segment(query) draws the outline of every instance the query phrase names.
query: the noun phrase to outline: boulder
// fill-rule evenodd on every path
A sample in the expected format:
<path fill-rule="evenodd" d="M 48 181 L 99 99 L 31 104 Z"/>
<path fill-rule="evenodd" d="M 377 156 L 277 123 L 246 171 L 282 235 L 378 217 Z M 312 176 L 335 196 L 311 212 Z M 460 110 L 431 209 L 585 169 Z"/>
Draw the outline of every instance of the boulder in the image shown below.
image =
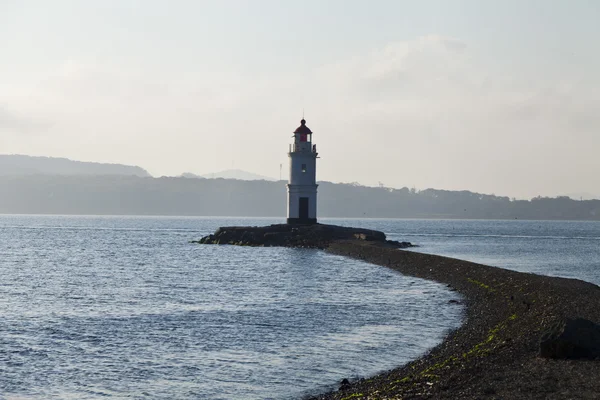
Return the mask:
<path fill-rule="evenodd" d="M 322 224 L 303 225 L 275 224 L 270 226 L 256 227 L 221 227 L 213 234 L 200 239 L 201 244 L 226 244 L 256 246 L 284 246 L 289 247 L 326 248 L 333 240 L 360 240 L 386 242 L 386 237 L 383 232 L 360 228 L 356 228 Z M 411 247 L 409 242 L 395 242 L 397 247 Z"/>
<path fill-rule="evenodd" d="M 554 324 L 542 335 L 540 343 L 540 356 L 545 358 L 566 359 L 576 359 L 580 358 L 589 359 L 595 359 L 600 357 L 600 325 L 588 320 L 580 318 L 572 319 L 566 318 Z"/>
<path fill-rule="evenodd" d="M 403 241 L 401 242 L 393 240 L 387 240 L 386 242 L 390 245 L 394 246 L 398 248 L 403 248 L 418 247 L 409 242 Z"/>
<path fill-rule="evenodd" d="M 286 244 L 290 240 L 291 234 L 288 232 L 268 232 L 263 235 L 263 244 L 267 244 L 273 246 L 281 246 Z"/>
<path fill-rule="evenodd" d="M 340 386 L 339 390 L 342 391 L 348 389 L 351 385 L 348 379 L 346 378 L 345 378 L 340 382 Z"/>

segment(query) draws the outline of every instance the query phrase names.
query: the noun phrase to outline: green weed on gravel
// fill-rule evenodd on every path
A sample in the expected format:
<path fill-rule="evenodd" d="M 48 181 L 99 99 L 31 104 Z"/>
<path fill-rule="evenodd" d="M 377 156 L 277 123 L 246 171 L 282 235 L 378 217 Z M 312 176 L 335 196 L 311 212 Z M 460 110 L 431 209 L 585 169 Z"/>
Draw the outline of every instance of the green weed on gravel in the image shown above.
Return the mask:
<path fill-rule="evenodd" d="M 495 292 L 495 289 L 484 283 L 470 278 L 467 278 L 468 281 L 482 288 L 487 290 L 491 293 Z"/>

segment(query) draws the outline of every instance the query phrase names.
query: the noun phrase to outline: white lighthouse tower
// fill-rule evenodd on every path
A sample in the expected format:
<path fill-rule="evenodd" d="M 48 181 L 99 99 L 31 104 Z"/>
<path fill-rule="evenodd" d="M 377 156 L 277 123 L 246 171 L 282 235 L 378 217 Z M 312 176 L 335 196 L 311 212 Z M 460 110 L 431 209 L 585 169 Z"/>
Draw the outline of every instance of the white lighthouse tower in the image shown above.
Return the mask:
<path fill-rule="evenodd" d="M 316 161 L 318 154 L 316 150 L 316 145 L 312 145 L 312 132 L 306 125 L 306 121 L 302 119 L 301 124 L 294 132 L 294 143 L 290 145 L 288 156 L 290 160 L 289 167 L 290 165 L 289 181 L 287 187 L 288 202 L 287 209 L 287 224 L 315 224 L 317 221 L 317 194 L 316 173 Z"/>

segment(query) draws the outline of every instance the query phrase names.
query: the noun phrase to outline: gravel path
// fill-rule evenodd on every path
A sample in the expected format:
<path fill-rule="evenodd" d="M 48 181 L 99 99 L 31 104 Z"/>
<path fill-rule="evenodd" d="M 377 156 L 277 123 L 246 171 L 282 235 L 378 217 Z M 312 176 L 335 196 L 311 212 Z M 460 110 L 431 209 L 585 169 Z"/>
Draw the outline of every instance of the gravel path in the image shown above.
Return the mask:
<path fill-rule="evenodd" d="M 316 399 L 419 399 L 423 398 L 448 399 L 600 399 L 600 361 L 550 360 L 538 357 L 541 332 L 562 317 L 582 317 L 600 324 L 600 287 L 578 280 L 550 277 L 521 273 L 449 258 L 404 251 L 387 247 L 380 243 L 353 241 L 336 241 L 329 246 L 328 251 L 392 268 L 403 274 L 444 283 L 461 294 L 467 306 L 466 319 L 462 327 L 450 334 L 442 344 L 420 359 L 392 371 L 345 385 L 338 391 L 313 398 Z"/>

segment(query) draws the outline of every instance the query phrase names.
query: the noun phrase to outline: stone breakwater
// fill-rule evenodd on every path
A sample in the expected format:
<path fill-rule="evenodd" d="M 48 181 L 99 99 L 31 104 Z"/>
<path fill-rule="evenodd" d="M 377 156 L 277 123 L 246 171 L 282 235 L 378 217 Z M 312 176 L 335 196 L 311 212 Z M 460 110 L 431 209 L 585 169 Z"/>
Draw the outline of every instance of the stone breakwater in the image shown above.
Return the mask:
<path fill-rule="evenodd" d="M 225 244 L 245 246 L 259 246 L 266 247 L 273 246 L 288 247 L 317 248 L 322 249 L 326 248 L 334 241 L 351 239 L 372 242 L 376 242 L 397 248 L 413 247 L 412 243 L 386 240 L 386 235 L 382 232 L 374 230 L 321 224 L 301 225 L 276 224 L 262 227 L 221 227 L 213 234 L 204 237 L 192 243 L 207 244 Z"/>
<path fill-rule="evenodd" d="M 393 269 L 403 274 L 444 283 L 461 294 L 466 308 L 466 318 L 461 328 L 449 334 L 445 340 L 425 356 L 406 365 L 366 379 L 351 380 L 343 379 L 338 390 L 311 398 L 312 400 L 409 399 L 598 399 L 600 389 L 600 287 L 583 281 L 521 273 L 450 258 L 398 250 L 413 244 L 386 240 L 385 234 L 377 231 L 317 224 L 304 226 L 276 225 L 265 227 L 223 227 L 196 243 L 320 248 L 335 254 L 347 256 Z"/>
<path fill-rule="evenodd" d="M 466 318 L 461 328 L 449 334 L 445 341 L 423 357 L 409 364 L 367 379 L 352 380 L 344 379 L 339 390 L 312 398 L 317 399 L 569 399 L 597 399 L 600 395 L 600 336 L 598 324 L 600 320 L 600 287 L 583 281 L 521 273 L 444 257 L 391 249 L 376 242 L 338 241 L 331 244 L 327 251 L 391 268 L 403 274 L 444 283 L 461 294 L 466 307 Z"/>

